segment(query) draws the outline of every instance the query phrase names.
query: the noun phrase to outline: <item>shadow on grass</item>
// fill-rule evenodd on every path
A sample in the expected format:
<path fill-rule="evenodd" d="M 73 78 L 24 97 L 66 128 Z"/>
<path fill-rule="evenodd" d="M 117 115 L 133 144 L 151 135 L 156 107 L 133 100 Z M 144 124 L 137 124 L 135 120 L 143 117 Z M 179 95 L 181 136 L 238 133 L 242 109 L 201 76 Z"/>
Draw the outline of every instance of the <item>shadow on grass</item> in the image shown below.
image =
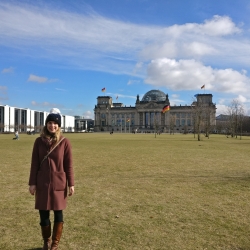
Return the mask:
<path fill-rule="evenodd" d="M 42 250 L 42 248 L 40 247 L 38 248 L 34 248 L 24 249 L 27 250 Z"/>

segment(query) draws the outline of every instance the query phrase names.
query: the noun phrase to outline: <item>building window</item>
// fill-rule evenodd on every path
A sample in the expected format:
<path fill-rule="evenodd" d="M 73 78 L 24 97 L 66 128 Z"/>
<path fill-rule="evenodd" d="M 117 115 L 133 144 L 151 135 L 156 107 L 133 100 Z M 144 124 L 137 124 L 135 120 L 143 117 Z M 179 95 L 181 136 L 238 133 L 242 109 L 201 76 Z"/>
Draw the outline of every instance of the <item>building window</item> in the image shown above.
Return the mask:
<path fill-rule="evenodd" d="M 40 125 L 43 126 L 44 124 L 44 113 L 40 112 Z"/>
<path fill-rule="evenodd" d="M 0 123 L 3 123 L 4 111 L 3 113 L 4 109 L 3 107 L 0 107 Z"/>
<path fill-rule="evenodd" d="M 14 120 L 15 127 L 18 126 L 19 122 L 18 123 L 19 117 L 19 110 L 17 109 L 15 109 L 15 122 Z"/>

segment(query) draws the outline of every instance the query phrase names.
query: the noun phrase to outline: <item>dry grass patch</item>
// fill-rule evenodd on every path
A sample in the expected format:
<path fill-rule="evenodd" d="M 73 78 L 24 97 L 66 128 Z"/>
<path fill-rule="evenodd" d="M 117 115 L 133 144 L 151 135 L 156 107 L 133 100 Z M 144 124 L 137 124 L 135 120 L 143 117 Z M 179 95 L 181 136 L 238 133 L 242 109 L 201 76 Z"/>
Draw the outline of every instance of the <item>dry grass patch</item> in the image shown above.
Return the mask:
<path fill-rule="evenodd" d="M 190 135 L 169 135 L 163 134 L 154 138 L 153 134 L 119 134 L 91 133 L 89 134 L 65 134 L 71 141 L 73 148 L 76 183 L 76 193 L 69 201 L 65 214 L 65 227 L 60 246 L 60 250 L 77 249 L 124 249 L 185 250 L 202 249 L 245 250 L 250 249 L 250 211 L 249 207 L 250 189 L 249 151 L 250 143 L 250 138 L 245 137 L 241 140 L 231 139 L 213 134 L 210 139 L 204 138 L 200 143 Z M 41 245 L 41 238 L 37 211 L 33 209 L 34 205 L 34 198 L 28 194 L 28 181 L 31 152 L 35 136 L 21 135 L 19 141 L 12 141 L 12 135 L 0 135 L 1 173 L 1 185 L 5 191 L 3 192 L 0 213 L 0 249 L 38 249 Z"/>

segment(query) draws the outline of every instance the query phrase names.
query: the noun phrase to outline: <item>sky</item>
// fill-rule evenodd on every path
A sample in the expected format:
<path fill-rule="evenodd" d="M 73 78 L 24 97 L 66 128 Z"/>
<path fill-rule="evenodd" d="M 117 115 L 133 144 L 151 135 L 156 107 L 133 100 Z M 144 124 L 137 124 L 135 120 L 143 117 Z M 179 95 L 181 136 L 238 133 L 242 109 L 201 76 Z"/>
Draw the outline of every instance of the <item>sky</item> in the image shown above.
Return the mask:
<path fill-rule="evenodd" d="M 94 119 L 94 108 L 97 103 L 97 97 L 105 95 L 113 97 L 113 102 L 120 102 L 127 106 L 135 106 L 137 94 L 141 100 L 145 93 L 153 89 L 160 90 L 169 95 L 170 105 L 191 105 L 196 94 L 212 94 L 217 108 L 216 115 L 225 114 L 233 100 L 237 100 L 244 106 L 245 114 L 250 116 L 250 0 L 244 0 L 97 0 L 0 0 L 0 104 L 47 112 L 52 108 L 59 108 L 64 115 L 77 115 Z M 104 87 L 107 92 L 101 92 Z"/>

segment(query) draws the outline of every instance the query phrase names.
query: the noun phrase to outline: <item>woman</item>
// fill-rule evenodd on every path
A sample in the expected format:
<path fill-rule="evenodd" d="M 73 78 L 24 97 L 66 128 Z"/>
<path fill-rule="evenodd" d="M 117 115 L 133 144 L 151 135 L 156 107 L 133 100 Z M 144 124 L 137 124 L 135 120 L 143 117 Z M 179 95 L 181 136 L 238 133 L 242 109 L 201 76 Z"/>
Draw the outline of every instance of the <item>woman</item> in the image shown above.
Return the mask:
<path fill-rule="evenodd" d="M 72 155 L 71 146 L 69 140 L 61 135 L 61 117 L 59 109 L 52 109 L 46 119 L 44 127 L 40 136 L 35 141 L 33 149 L 29 182 L 29 191 L 33 196 L 35 193 L 35 209 L 39 210 L 42 235 L 44 242 L 43 250 L 57 250 L 61 236 L 63 227 L 63 212 L 62 210 L 66 208 L 67 192 L 67 187 L 68 185 L 69 196 L 74 195 L 74 176 L 72 162 Z M 54 210 L 54 223 L 52 237 L 52 243 L 51 240 L 50 210 Z"/>

